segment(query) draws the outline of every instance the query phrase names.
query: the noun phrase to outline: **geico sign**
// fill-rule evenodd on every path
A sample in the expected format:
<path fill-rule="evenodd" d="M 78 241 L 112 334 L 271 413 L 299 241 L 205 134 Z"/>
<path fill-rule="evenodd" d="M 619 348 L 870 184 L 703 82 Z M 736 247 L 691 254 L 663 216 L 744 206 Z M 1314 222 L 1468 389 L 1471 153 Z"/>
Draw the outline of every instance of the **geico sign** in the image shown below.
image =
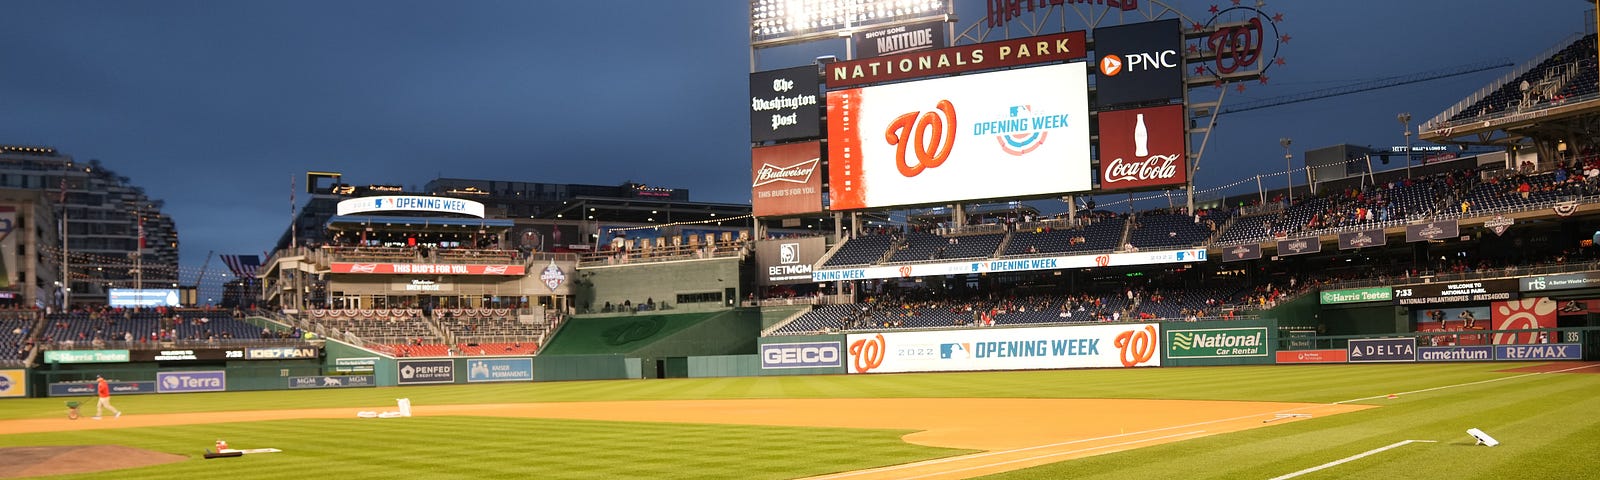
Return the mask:
<path fill-rule="evenodd" d="M 1107 54 L 1100 61 L 1100 72 L 1109 77 L 1115 76 L 1125 71 L 1136 72 L 1167 68 L 1178 68 L 1178 54 L 1176 50 L 1166 50 L 1161 52 L 1151 53 L 1136 53 L 1119 55 L 1115 54 Z"/>
<path fill-rule="evenodd" d="M 837 366 L 840 362 L 840 349 L 837 344 L 828 344 L 826 345 L 806 345 L 786 346 L 770 345 L 764 348 L 764 365 L 770 366 L 785 365 L 828 366 Z"/>

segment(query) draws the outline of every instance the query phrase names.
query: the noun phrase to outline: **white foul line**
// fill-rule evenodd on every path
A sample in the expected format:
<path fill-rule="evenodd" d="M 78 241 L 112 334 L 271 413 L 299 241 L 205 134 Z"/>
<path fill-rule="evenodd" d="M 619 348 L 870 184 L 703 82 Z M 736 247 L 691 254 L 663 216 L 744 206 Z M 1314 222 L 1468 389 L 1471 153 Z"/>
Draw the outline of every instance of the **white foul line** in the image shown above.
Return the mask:
<path fill-rule="evenodd" d="M 1001 462 L 980 465 L 953 470 L 949 470 L 925 475 L 904 478 L 901 480 L 911 480 L 944 475 L 971 470 L 988 468 L 1022 462 L 1027 462 L 1064 455 L 1068 455 L 1103 449 L 1161 440 L 1178 437 L 1189 436 L 1205 433 L 1204 429 L 1194 431 L 1149 438 L 1133 440 L 1113 444 L 1103 445 L 1068 451 L 1034 456 Z"/>
<path fill-rule="evenodd" d="M 1394 395 L 1403 395 L 1426 392 L 1444 389 L 1482 384 L 1515 379 L 1531 376 L 1553 373 L 1562 373 L 1577 370 L 1595 367 L 1600 365 L 1587 365 L 1583 366 L 1547 372 L 1539 372 L 1529 373 L 1508 377 L 1504 377 L 1474 382 L 1443 386 L 1393 394 Z M 1369 397 L 1333 402 L 1333 404 L 1340 404 L 1356 402 L 1388 397 L 1385 395 L 1378 395 Z"/>
<path fill-rule="evenodd" d="M 1283 480 L 1318 471 L 1340 465 L 1349 462 L 1412 443 L 1436 443 L 1436 441 L 1428 440 L 1405 440 L 1393 444 L 1327 463 L 1269 479 L 1272 480 Z"/>

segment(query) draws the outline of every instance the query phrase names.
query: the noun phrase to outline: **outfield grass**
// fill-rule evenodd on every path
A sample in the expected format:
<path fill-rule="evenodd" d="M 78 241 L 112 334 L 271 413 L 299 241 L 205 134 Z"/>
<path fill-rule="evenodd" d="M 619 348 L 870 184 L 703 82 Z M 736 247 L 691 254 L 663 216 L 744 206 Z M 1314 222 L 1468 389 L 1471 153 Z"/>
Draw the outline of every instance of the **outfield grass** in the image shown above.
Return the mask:
<path fill-rule="evenodd" d="M 574 401 L 754 398 L 998 397 L 1043 398 L 1148 398 L 1312 402 L 1323 403 L 1378 396 L 1360 403 L 1384 407 L 1070 461 L 999 475 L 1004 478 L 1270 478 L 1409 439 L 1436 440 L 1440 443 L 1409 445 L 1300 478 L 1581 478 L 1600 465 L 1592 449 L 1600 439 L 1600 374 L 1522 374 L 1501 372 L 1521 364 L 1487 363 L 1225 367 L 608 381 L 129 396 L 118 396 L 113 401 L 128 414 L 332 407 L 393 407 L 395 397 L 411 398 L 416 405 Z M 313 475 L 340 478 L 597 478 L 789 478 L 953 455 L 963 451 L 908 445 L 897 439 L 906 432 L 469 417 L 416 417 L 405 421 L 303 420 L 105 430 L 44 434 L 0 434 L 0 446 L 120 444 L 196 457 L 216 437 L 255 447 L 263 438 L 287 452 L 126 470 L 84 478 L 226 478 L 245 480 Z M 0 419 L 61 417 L 65 399 L 0 400 Z M 1473 447 L 1465 429 L 1480 427 L 1505 442 L 1498 448 Z M 1381 395 L 1496 380 L 1385 399 Z"/>

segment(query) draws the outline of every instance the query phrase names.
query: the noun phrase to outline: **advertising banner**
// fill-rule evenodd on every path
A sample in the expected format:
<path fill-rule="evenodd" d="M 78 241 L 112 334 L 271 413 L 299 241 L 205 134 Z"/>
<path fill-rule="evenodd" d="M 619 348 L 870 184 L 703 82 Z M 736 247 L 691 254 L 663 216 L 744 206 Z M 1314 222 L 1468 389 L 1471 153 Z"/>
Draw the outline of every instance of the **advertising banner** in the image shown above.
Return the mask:
<path fill-rule="evenodd" d="M 520 276 L 526 274 L 526 267 L 522 265 L 446 264 L 384 263 L 361 263 L 331 262 L 329 272 L 339 274 L 432 274 L 455 275 L 491 275 Z"/>
<path fill-rule="evenodd" d="M 377 386 L 371 375 L 339 375 L 335 376 L 310 376 L 288 377 L 287 388 L 292 389 L 350 388 L 355 387 L 372 387 Z"/>
<path fill-rule="evenodd" d="M 1517 298 L 1519 285 L 1516 280 L 1508 279 L 1470 281 L 1404 285 L 1392 288 L 1396 305 L 1424 305 L 1465 302 L 1485 302 Z"/>
<path fill-rule="evenodd" d="M 821 136 L 820 119 L 821 107 L 819 103 L 820 81 L 818 69 L 814 64 L 797 67 L 751 73 L 749 77 L 749 92 L 751 97 L 750 128 L 752 143 L 815 138 Z"/>
<path fill-rule="evenodd" d="M 812 282 L 812 266 L 818 262 L 825 253 L 825 240 L 822 236 L 801 238 L 757 241 L 755 245 L 758 274 L 757 279 L 759 285 L 775 285 L 808 283 Z"/>
<path fill-rule="evenodd" d="M 1433 222 L 1406 226 L 1407 243 L 1459 238 L 1459 223 L 1455 220 L 1444 220 Z"/>
<path fill-rule="evenodd" d="M 942 275 L 957 275 L 1020 271 L 1027 271 L 1143 265 L 1191 262 L 1202 262 L 1207 259 L 1206 250 L 1202 249 L 1185 250 L 1099 254 L 1004 260 L 970 261 L 822 270 L 812 271 L 813 282 L 894 278 L 911 278 Z"/>
<path fill-rule="evenodd" d="M 340 358 L 336 359 L 332 370 L 339 373 L 365 373 L 369 374 L 374 371 L 378 357 L 361 357 L 359 358 Z"/>
<path fill-rule="evenodd" d="M 1160 107 L 1100 112 L 1098 116 L 1100 157 L 1100 191 L 1109 191 L 1185 185 L 1188 179 L 1186 156 L 1186 121 L 1181 104 Z"/>
<path fill-rule="evenodd" d="M 1521 292 L 1531 292 L 1551 290 L 1561 290 L 1600 287 L 1600 272 L 1584 272 L 1582 273 L 1544 275 L 1521 278 L 1519 282 Z"/>
<path fill-rule="evenodd" d="M 197 349 L 138 350 L 131 351 L 129 361 L 140 362 L 205 361 L 236 360 L 244 359 L 244 349 L 240 348 L 229 349 L 221 348 L 201 348 Z"/>
<path fill-rule="evenodd" d="M 108 293 L 108 305 L 115 307 L 123 307 L 140 308 L 165 306 L 170 307 L 180 307 L 181 303 L 177 289 L 127 289 L 111 288 Z"/>
<path fill-rule="evenodd" d="M 1253 260 L 1262 258 L 1262 252 L 1259 244 L 1254 243 L 1223 247 L 1223 261 L 1226 262 L 1246 260 Z"/>
<path fill-rule="evenodd" d="M 97 384 L 93 382 L 85 382 L 83 383 L 56 383 L 49 386 L 48 395 L 52 397 L 63 396 L 97 396 Z M 108 387 L 113 395 L 138 394 L 148 394 L 157 393 L 156 382 L 146 381 L 129 382 L 113 381 L 108 381 Z"/>
<path fill-rule="evenodd" d="M 1582 360 L 1582 345 L 1575 343 L 1560 343 L 1558 344 L 1528 345 L 1495 345 L 1495 359 L 1503 361 L 1563 360 Z"/>
<path fill-rule="evenodd" d="M 586 250 L 590 248 L 586 236 L 581 234 L 578 224 L 542 223 L 525 224 L 518 222 L 512 235 L 512 239 L 518 249 L 530 252 L 567 252 L 573 250 Z"/>
<path fill-rule="evenodd" d="M 1382 246 L 1386 245 L 1386 236 L 1383 230 L 1379 229 L 1371 230 L 1340 233 L 1338 236 L 1339 250 L 1346 250 L 1375 246 Z"/>
<path fill-rule="evenodd" d="M 472 383 L 485 382 L 533 381 L 533 367 L 531 358 L 490 358 L 488 359 L 471 359 L 467 360 L 468 376 L 467 381 Z"/>
<path fill-rule="evenodd" d="M 758 217 L 779 216 L 814 213 L 823 211 L 822 199 L 821 142 L 808 142 L 752 148 L 752 176 L 751 197 L 753 214 Z"/>
<path fill-rule="evenodd" d="M 1558 327 L 1557 310 L 1558 306 L 1556 302 L 1546 297 L 1537 297 L 1517 300 L 1493 302 L 1490 307 L 1494 330 L 1513 330 L 1552 329 Z M 1541 343 L 1547 343 L 1554 340 L 1550 338 L 1551 332 L 1509 332 L 1493 334 L 1493 343 L 1497 345 Z"/>
<path fill-rule="evenodd" d="M 27 395 L 25 370 L 17 369 L 0 370 L 0 398 L 15 397 L 22 397 Z"/>
<path fill-rule="evenodd" d="M 298 347 L 255 347 L 245 349 L 245 358 L 249 360 L 269 360 L 292 359 L 313 359 L 321 357 L 319 347 L 311 346 L 300 346 Z"/>
<path fill-rule="evenodd" d="M 455 382 L 454 365 L 453 360 L 399 360 L 398 365 L 398 384 L 403 385 L 422 384 L 451 383 Z"/>
<path fill-rule="evenodd" d="M 1321 349 L 1319 350 L 1281 350 L 1276 352 L 1276 362 L 1280 364 L 1319 363 L 1345 363 L 1350 359 L 1347 351 L 1343 349 Z"/>
<path fill-rule="evenodd" d="M 1348 341 L 1348 362 L 1353 363 L 1398 362 L 1414 362 L 1416 358 L 1417 339 L 1406 337 L 1404 338 L 1354 339 Z"/>
<path fill-rule="evenodd" d="M 46 350 L 44 356 L 44 363 L 123 363 L 131 361 L 131 356 L 129 350 Z"/>
<path fill-rule="evenodd" d="M 807 342 L 805 343 L 784 343 L 762 344 L 761 349 L 762 369 L 822 368 L 842 366 L 844 357 L 840 342 Z"/>
<path fill-rule="evenodd" d="M 1044 369 L 1160 366 L 1159 343 L 1159 324 L 1125 324 L 1064 327 L 980 329 L 864 334 L 852 334 L 847 336 L 850 373 L 872 373 Z"/>
<path fill-rule="evenodd" d="M 1277 256 L 1286 256 L 1319 253 L 1321 250 L 1321 244 L 1319 239 L 1315 237 L 1288 240 L 1281 240 L 1277 241 Z"/>
<path fill-rule="evenodd" d="M 181 371 L 179 372 L 158 372 L 156 380 L 157 393 L 219 392 L 226 390 L 226 371 Z"/>
<path fill-rule="evenodd" d="M 1167 355 L 1168 359 L 1192 358 L 1264 357 L 1268 355 L 1267 328 L 1263 327 L 1252 328 L 1231 328 L 1192 330 L 1167 330 Z"/>
<path fill-rule="evenodd" d="M 1373 302 L 1387 302 L 1393 300 L 1392 287 L 1369 287 L 1363 288 L 1328 290 L 1324 290 L 1320 292 L 1321 305 L 1327 305 Z"/>
<path fill-rule="evenodd" d="M 1097 86 L 1097 106 L 1101 109 L 1121 104 L 1177 98 L 1183 96 L 1184 80 L 1182 45 L 1184 39 L 1178 18 L 1157 21 L 1098 28 L 1093 31 L 1095 43 L 1095 56 L 1098 67 Z"/>
<path fill-rule="evenodd" d="M 825 66 L 825 83 L 830 90 L 881 82 L 945 75 L 961 72 L 1081 59 L 1087 57 L 1085 31 L 1073 31 L 1063 33 L 1011 39 L 945 48 L 831 63 Z"/>
<path fill-rule="evenodd" d="M 1454 346 L 1450 347 L 1419 347 L 1417 361 L 1424 362 L 1484 361 L 1489 361 L 1495 358 L 1493 347 L 1489 346 Z"/>
<path fill-rule="evenodd" d="M 1085 191 L 1091 189 L 1088 106 L 1084 63 L 1071 63 L 828 92 L 828 147 L 831 211 Z"/>
<path fill-rule="evenodd" d="M 336 205 L 336 214 L 341 216 L 365 213 L 390 212 L 424 212 L 461 214 L 481 218 L 485 216 L 483 204 L 475 201 L 445 197 L 401 195 L 386 195 L 384 196 L 372 196 L 349 199 L 341 201 Z"/>
<path fill-rule="evenodd" d="M 945 48 L 947 44 L 945 22 L 937 20 L 915 24 L 859 30 L 851 35 L 851 40 L 854 46 L 855 57 L 859 59 Z"/>

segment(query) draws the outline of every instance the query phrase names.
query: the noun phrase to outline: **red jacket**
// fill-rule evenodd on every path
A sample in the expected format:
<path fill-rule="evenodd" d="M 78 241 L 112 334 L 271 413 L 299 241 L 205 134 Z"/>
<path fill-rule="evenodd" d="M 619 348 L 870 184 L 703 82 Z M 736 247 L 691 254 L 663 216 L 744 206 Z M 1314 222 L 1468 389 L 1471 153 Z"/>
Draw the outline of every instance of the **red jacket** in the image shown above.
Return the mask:
<path fill-rule="evenodd" d="M 102 398 L 107 398 L 110 396 L 110 392 L 109 387 L 107 381 L 102 378 L 97 381 L 97 388 L 98 396 Z"/>

